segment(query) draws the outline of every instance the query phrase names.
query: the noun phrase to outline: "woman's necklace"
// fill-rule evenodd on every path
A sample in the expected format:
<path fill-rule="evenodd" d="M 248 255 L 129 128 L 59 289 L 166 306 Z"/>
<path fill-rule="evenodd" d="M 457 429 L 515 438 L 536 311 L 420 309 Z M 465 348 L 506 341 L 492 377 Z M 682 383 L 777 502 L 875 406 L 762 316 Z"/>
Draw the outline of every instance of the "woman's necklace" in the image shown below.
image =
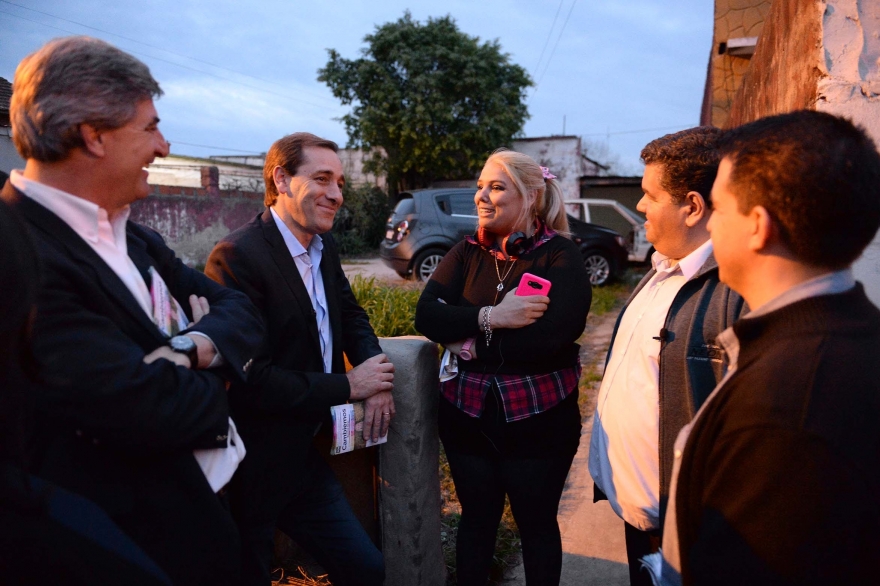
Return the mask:
<path fill-rule="evenodd" d="M 506 271 L 502 277 L 501 273 L 499 269 L 497 257 L 493 253 L 493 257 L 495 264 L 496 272 L 499 282 L 496 288 L 498 294 L 502 292 L 504 288 L 504 281 L 509 275 L 517 259 L 511 259 L 509 264 L 506 269 Z M 497 293 L 496 297 L 497 300 Z"/>

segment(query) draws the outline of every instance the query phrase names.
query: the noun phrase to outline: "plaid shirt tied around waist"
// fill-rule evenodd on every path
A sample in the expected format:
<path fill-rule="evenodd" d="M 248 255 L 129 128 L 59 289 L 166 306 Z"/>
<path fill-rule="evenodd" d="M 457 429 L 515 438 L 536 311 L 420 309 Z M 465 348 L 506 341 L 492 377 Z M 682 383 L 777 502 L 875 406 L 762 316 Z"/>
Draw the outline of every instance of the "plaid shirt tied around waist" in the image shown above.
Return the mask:
<path fill-rule="evenodd" d="M 535 375 L 521 375 L 515 374 L 503 375 L 473 372 L 461 372 L 454 378 L 441 383 L 441 393 L 443 397 L 467 414 L 476 418 L 480 417 L 484 406 L 485 398 L 493 383 L 497 384 L 507 422 L 517 421 L 548 410 L 563 401 L 577 386 L 581 372 L 581 365 L 579 359 L 576 365 L 548 373 Z"/>

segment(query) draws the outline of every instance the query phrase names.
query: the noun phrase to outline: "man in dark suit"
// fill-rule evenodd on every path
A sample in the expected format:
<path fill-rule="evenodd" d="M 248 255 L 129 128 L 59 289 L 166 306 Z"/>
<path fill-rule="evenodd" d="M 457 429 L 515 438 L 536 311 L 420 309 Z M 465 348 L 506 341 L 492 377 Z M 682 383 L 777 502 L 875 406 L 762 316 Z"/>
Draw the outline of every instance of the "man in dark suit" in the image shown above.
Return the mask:
<path fill-rule="evenodd" d="M 352 400 L 365 400 L 364 438 L 385 436 L 394 408 L 392 397 L 393 365 L 384 357 L 364 311 L 357 303 L 341 267 L 337 248 L 328 231 L 341 204 L 344 178 L 336 144 L 307 133 L 294 133 L 275 142 L 267 154 L 264 170 L 267 210 L 219 242 L 209 257 L 205 273 L 224 285 L 245 292 L 262 312 L 269 332 L 253 363 L 248 384 L 233 384 L 230 390 L 231 408 L 250 452 L 232 486 L 233 513 L 239 525 L 242 542 L 242 568 L 245 584 L 268 586 L 274 531 L 276 527 L 297 541 L 321 563 L 335 585 L 382 585 L 385 576 L 382 557 L 354 516 L 333 473 L 312 444 L 313 437 L 333 406 Z M 343 353 L 355 367 L 346 374 Z"/>
<path fill-rule="evenodd" d="M 224 377 L 241 379 L 264 331 L 257 312 L 245 295 L 223 288 L 182 263 L 154 231 L 127 221 L 130 203 L 149 194 L 146 166 L 169 151 L 151 98 L 162 93 L 145 64 L 102 41 L 85 37 L 58 38 L 23 60 L 16 71 L 11 109 L 15 145 L 27 162 L 24 171 L 13 171 L 1 198 L 23 216 L 36 246 L 43 280 L 36 304 L 33 346 L 47 384 L 35 390 L 46 414 L 41 429 L 38 475 L 96 503 L 178 584 L 228 584 L 236 581 L 238 540 L 234 524 L 218 492 L 230 479 L 245 451 L 230 418 Z"/>

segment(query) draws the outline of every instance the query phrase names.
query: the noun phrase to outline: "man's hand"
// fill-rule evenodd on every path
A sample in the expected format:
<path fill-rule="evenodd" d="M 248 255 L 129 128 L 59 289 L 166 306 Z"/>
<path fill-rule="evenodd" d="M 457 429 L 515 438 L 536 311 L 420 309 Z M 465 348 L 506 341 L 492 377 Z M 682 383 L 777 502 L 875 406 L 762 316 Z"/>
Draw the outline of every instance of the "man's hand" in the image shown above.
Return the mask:
<path fill-rule="evenodd" d="M 391 391 L 383 391 L 375 394 L 364 401 L 365 411 L 365 416 L 363 426 L 363 439 L 368 442 L 371 438 L 376 442 L 379 438 L 387 435 L 390 422 L 396 412 Z"/>
<path fill-rule="evenodd" d="M 210 311 L 210 306 L 208 300 L 204 297 L 199 297 L 193 294 L 189 296 L 189 303 L 190 303 L 193 315 L 193 324 L 197 324 L 204 315 L 207 315 Z"/>
<path fill-rule="evenodd" d="M 191 367 L 194 368 L 206 368 L 213 363 L 217 353 L 216 349 L 212 342 L 203 336 L 185 334 L 196 343 L 198 355 L 198 364 Z M 189 301 L 191 306 L 193 317 L 193 324 L 197 324 L 202 318 L 210 312 L 210 306 L 208 300 L 204 297 L 199 297 L 193 294 L 189 296 Z"/>
<path fill-rule="evenodd" d="M 168 360 L 178 365 L 187 368 L 191 368 L 192 366 L 188 357 L 181 353 L 173 351 L 169 346 L 161 346 L 145 356 L 143 360 L 146 364 L 150 364 L 161 358 Z"/>
<path fill-rule="evenodd" d="M 549 304 L 549 297 L 541 295 L 527 296 L 517 296 L 514 291 L 510 291 L 503 299 L 501 303 L 493 308 L 490 318 L 492 328 L 503 328 L 514 329 L 527 326 L 538 320 L 545 312 Z"/>
<path fill-rule="evenodd" d="M 385 354 L 380 354 L 365 361 L 346 373 L 350 387 L 350 400 L 362 400 L 367 399 L 380 392 L 391 391 L 393 387 L 394 367 Z"/>

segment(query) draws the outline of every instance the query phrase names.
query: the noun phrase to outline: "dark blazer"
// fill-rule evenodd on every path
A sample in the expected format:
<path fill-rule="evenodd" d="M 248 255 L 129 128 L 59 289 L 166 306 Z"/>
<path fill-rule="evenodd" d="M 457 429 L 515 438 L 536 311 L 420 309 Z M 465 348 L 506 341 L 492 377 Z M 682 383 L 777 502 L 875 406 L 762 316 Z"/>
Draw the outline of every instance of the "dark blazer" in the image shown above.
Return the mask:
<path fill-rule="evenodd" d="M 282 502 L 302 478 L 300 466 L 304 461 L 319 422 L 328 417 L 330 407 L 348 401 L 350 393 L 343 352 L 354 366 L 382 352 L 365 312 L 358 304 L 342 269 L 337 248 L 331 234 L 321 234 L 324 246 L 320 268 L 326 293 L 333 342 L 332 373 L 325 375 L 317 325 L 310 298 L 288 249 L 270 211 L 266 210 L 219 242 L 210 255 L 205 270 L 206 274 L 223 285 L 244 292 L 259 309 L 267 325 L 267 335 L 254 360 L 247 384 L 235 383 L 230 387 L 230 401 L 235 421 L 248 449 L 248 455 L 238 473 L 244 492 L 249 495 L 243 515 L 279 513 Z"/>
<path fill-rule="evenodd" d="M 225 381 L 216 373 L 179 367 L 164 359 L 145 365 L 143 357 L 167 342 L 116 274 L 64 221 L 7 184 L 0 197 L 25 218 L 38 252 L 43 277 L 34 326 L 34 348 L 48 383 L 38 391 L 44 418 L 38 475 L 95 502 L 158 563 L 176 584 L 228 583 L 237 572 L 236 530 L 193 457 L 193 449 L 225 447 L 229 413 Z M 192 319 L 187 297 L 192 294 L 207 297 L 212 310 L 192 329 L 209 335 L 227 362 L 226 374 L 240 379 L 264 331 L 259 315 L 244 295 L 218 286 L 198 272 L 186 267 L 153 231 L 129 221 L 127 228 L 128 254 L 143 274 L 153 265 Z"/>

